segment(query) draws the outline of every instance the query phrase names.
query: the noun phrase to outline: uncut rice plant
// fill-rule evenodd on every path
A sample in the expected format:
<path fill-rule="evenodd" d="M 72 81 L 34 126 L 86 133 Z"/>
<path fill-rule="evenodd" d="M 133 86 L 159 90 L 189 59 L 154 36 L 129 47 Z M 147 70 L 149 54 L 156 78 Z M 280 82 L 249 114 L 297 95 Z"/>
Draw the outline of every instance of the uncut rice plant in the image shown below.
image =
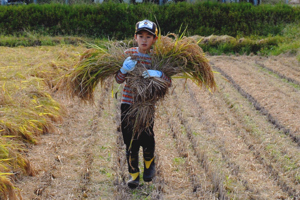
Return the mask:
<path fill-rule="evenodd" d="M 8 168 L 10 171 L 14 171 L 15 173 L 32 174 L 34 173 L 31 167 L 29 161 L 19 152 L 24 152 L 25 150 L 24 146 L 15 140 L 16 138 L 12 136 L 1 136 L 0 139 L 0 162 L 2 167 L 2 171 L 3 169 L 5 170 L 0 172 L 8 172 Z"/>
<path fill-rule="evenodd" d="M 61 115 L 62 110 L 60 105 L 55 101 L 52 98 L 47 92 L 40 79 L 35 77 L 27 77 L 29 78 L 18 80 L 14 80 L 4 83 L 0 89 L 1 96 L 0 100 L 1 108 L 0 106 L 1 119 L 0 123 L 1 135 L 13 135 L 35 144 L 39 135 L 45 132 L 51 132 L 54 128 L 51 121 L 58 121 L 62 120 Z"/>
<path fill-rule="evenodd" d="M 174 34 L 170 34 L 165 37 L 160 34 L 154 46 L 154 50 L 152 54 L 152 68 L 164 72 L 168 77 L 175 78 L 175 77 L 194 80 L 199 86 L 204 86 L 213 91 L 216 89 L 216 85 L 211 67 L 202 50 L 194 39 Z M 134 60 L 134 56 L 128 55 L 124 55 L 124 51 L 129 48 L 128 44 L 117 42 L 109 42 L 102 48 L 94 45 L 93 47 L 84 53 L 79 61 L 75 66 L 62 80 L 59 88 L 66 88 L 67 94 L 72 97 L 79 96 L 83 101 L 94 102 L 94 97 L 93 93 L 98 83 L 102 83 L 109 78 L 114 76 L 118 72 L 127 56 L 131 56 Z M 165 97 L 168 91 L 169 85 L 162 78 L 152 78 L 144 79 L 141 75 L 146 69 L 142 64 L 138 64 L 133 71 L 128 73 L 126 79 L 127 84 L 130 86 L 134 93 L 134 103 L 128 113 L 128 119 L 136 115 L 134 124 L 135 128 L 135 132 L 140 132 L 149 125 L 153 121 L 156 103 Z"/>
<path fill-rule="evenodd" d="M 13 200 L 17 199 L 17 195 L 15 194 L 13 185 L 9 178 L 7 177 L 12 174 L 10 173 L 1 173 L 0 171 L 0 194 L 1 199 L 9 199 Z M 1 171 L 3 171 L 3 169 L 1 169 L 2 168 L 0 164 L 0 170 Z"/>
<path fill-rule="evenodd" d="M 33 76 L 32 71 L 22 69 L 22 67 L 12 66 L 0 68 L 0 138 L 0 199 L 16 199 L 17 190 L 13 186 L 13 178 L 18 175 L 34 175 L 34 170 L 26 158 L 26 149 L 24 143 L 31 143 L 36 144 L 41 134 L 54 131 L 53 121 L 61 121 L 63 110 L 59 104 L 52 98 L 48 92 L 47 84 L 44 79 Z"/>
<path fill-rule="evenodd" d="M 13 181 L 15 179 L 12 177 L 22 174 L 33 175 L 34 171 L 31 166 L 29 162 L 21 153 L 25 151 L 23 146 L 17 142 L 15 137 L 9 136 L 1 136 L 0 139 L 0 199 L 17 199 L 17 197 Z"/>

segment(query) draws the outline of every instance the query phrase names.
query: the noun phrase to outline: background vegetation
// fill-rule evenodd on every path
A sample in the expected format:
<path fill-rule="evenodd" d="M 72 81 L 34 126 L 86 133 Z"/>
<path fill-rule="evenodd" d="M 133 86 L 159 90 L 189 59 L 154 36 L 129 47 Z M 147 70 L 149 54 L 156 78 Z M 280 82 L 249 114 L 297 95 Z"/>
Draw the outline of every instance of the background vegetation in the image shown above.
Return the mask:
<path fill-rule="evenodd" d="M 278 55 L 284 53 L 297 56 L 300 63 L 300 26 L 299 22 L 300 16 L 300 8 L 282 4 L 254 6 L 246 3 L 234 4 L 221 4 L 208 2 L 192 4 L 183 2 L 161 6 L 150 4 L 140 4 L 134 5 L 109 3 L 97 4 L 75 4 L 71 5 L 55 4 L 11 6 L 0 6 L 0 46 L 16 47 L 25 46 L 62 46 L 67 45 L 84 46 L 88 43 L 100 44 L 107 39 L 115 39 L 127 41 L 132 39 L 135 22 L 145 18 L 156 21 L 162 29 L 162 35 L 171 32 L 179 33 L 183 27 L 187 27 L 187 36 L 191 36 L 200 41 L 199 45 L 209 54 L 245 54 Z M 24 62 L 25 54 L 18 58 L 22 66 L 13 63 L 16 58 L 7 59 L 10 63 L 0 65 L 0 193 L 6 197 L 15 198 L 16 194 L 13 183 L 14 177 L 25 174 L 34 175 L 34 170 L 26 158 L 26 145 L 35 144 L 41 134 L 48 133 L 54 130 L 53 122 L 61 120 L 63 111 L 58 102 L 54 101 L 50 94 L 55 84 L 56 79 L 65 70 L 54 63 L 50 64 L 32 63 L 32 61 Z M 78 55 L 66 56 L 64 52 L 58 53 L 57 60 L 64 60 L 60 66 L 72 67 L 67 65 L 78 59 Z M 0 52 L 3 56 L 13 54 L 9 52 Z"/>
<path fill-rule="evenodd" d="M 255 35 L 264 36 L 281 34 L 285 24 L 294 22 L 300 19 L 300 7 L 293 7 L 283 4 L 279 4 L 275 6 L 268 5 L 254 6 L 250 3 L 228 4 L 213 3 L 209 2 L 192 4 L 183 2 L 177 4 L 173 3 L 160 6 L 153 4 L 142 4 L 108 3 L 89 5 L 91 4 L 77 4 L 73 5 L 53 4 L 47 4 L 39 5 L 33 4 L 18 6 L 0 6 L 0 34 L 9 35 L 20 35 L 23 31 L 35 32 L 47 35 L 55 36 L 60 35 L 73 35 L 91 37 L 122 39 L 132 37 L 135 23 L 139 20 L 146 18 L 157 21 L 162 30 L 162 35 L 171 32 L 178 32 L 181 27 L 188 27 L 188 34 L 207 36 L 212 34 L 217 35 L 244 36 Z"/>
<path fill-rule="evenodd" d="M 203 40 L 200 44 L 204 51 L 214 55 L 223 53 L 227 54 L 231 53 L 248 54 L 252 53 L 257 54 L 266 55 L 270 53 L 277 54 L 285 52 L 290 52 L 297 54 L 299 46 L 299 31 L 300 7 L 287 5 L 280 3 L 274 5 L 266 4 L 255 6 L 249 3 L 229 4 L 222 4 L 215 2 L 198 2 L 193 4 L 184 2 L 178 3 L 169 3 L 163 6 L 159 6 L 156 4 L 135 4 L 115 3 L 111 2 L 99 4 L 95 4 L 88 1 L 82 1 L 78 4 L 75 2 L 70 2 L 71 5 L 65 5 L 61 3 L 53 3 L 34 4 L 15 6 L 0 6 L 0 45 L 13 47 L 16 46 L 33 46 L 48 45 L 69 44 L 78 45 L 87 42 L 100 44 L 102 39 L 128 40 L 132 39 L 134 27 L 136 21 L 146 18 L 157 21 L 161 29 L 163 35 L 170 32 L 179 33 L 183 28 L 187 28 L 186 36 L 190 36 L 199 35 Z M 215 36 L 223 36 L 218 38 Z"/>

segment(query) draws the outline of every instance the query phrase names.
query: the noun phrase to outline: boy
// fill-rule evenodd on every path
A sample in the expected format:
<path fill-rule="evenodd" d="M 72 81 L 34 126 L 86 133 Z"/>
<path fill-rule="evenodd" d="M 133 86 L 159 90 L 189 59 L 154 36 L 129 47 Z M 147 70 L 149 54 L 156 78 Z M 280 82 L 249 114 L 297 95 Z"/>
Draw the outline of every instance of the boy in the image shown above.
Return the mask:
<path fill-rule="evenodd" d="M 140 178 L 139 174 L 138 161 L 139 157 L 138 156 L 140 146 L 143 146 L 144 168 L 143 178 L 145 182 L 150 182 L 155 175 L 155 163 L 154 158 L 155 144 L 153 128 L 154 124 L 153 123 L 138 136 L 140 137 L 135 136 L 132 141 L 133 131 L 133 125 L 129 123 L 129 120 L 126 120 L 126 115 L 130 107 L 133 103 L 133 95 L 132 91 L 128 85 L 124 86 L 121 102 L 121 125 L 124 142 L 126 146 L 126 155 L 130 177 L 129 181 L 127 183 L 130 188 L 134 188 L 138 187 Z M 138 47 L 131 48 L 125 51 L 125 54 L 135 56 L 135 60 L 132 60 L 130 56 L 125 60 L 121 69 L 116 75 L 116 82 L 121 84 L 125 81 L 127 73 L 133 70 L 138 62 L 142 64 L 148 69 L 141 74 L 144 78 L 157 77 L 164 79 L 171 85 L 171 79 L 162 72 L 157 70 L 151 70 L 151 48 L 157 39 L 158 30 L 156 24 L 148 20 L 144 20 L 136 23 L 134 38 L 138 45 Z"/>

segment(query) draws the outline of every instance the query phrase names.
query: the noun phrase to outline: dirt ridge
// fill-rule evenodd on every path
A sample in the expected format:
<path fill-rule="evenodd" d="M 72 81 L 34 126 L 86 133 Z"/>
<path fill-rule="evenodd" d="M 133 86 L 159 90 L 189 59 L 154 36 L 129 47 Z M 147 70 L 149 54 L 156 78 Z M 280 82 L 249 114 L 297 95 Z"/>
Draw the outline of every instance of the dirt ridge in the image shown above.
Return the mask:
<path fill-rule="evenodd" d="M 291 83 L 298 84 L 296 85 L 300 86 L 300 82 L 283 74 L 269 67 L 268 67 L 264 64 L 258 61 L 255 61 L 256 64 L 265 69 L 277 75 L 281 78 Z"/>
<path fill-rule="evenodd" d="M 259 140 L 260 139 L 255 137 L 257 136 L 247 133 L 249 132 L 240 131 L 237 127 L 242 127 L 246 130 L 248 129 L 240 119 L 241 116 L 238 115 L 233 118 L 237 119 L 234 122 L 236 127 L 235 129 L 239 132 L 239 136 L 243 137 L 243 141 L 251 152 L 255 158 L 267 171 L 280 188 L 284 191 L 288 193 L 289 196 L 299 196 L 298 191 L 297 193 L 297 188 L 292 185 L 297 183 L 294 180 L 292 183 L 285 179 L 280 175 L 284 174 L 284 172 L 282 171 L 277 167 L 273 165 L 274 161 L 276 163 L 277 161 L 276 159 L 274 160 L 274 156 L 271 155 L 265 151 L 262 151 L 263 148 L 267 148 L 267 144 L 264 144 L 264 142 Z M 226 98 L 222 97 L 223 101 L 226 102 Z M 193 90 L 189 90 L 191 94 L 193 94 Z M 229 107 L 233 106 L 229 102 Z M 235 88 L 235 86 L 231 84 L 232 87 Z M 225 82 L 228 82 L 223 79 L 221 79 Z M 223 91 L 221 96 L 224 96 Z M 224 88 L 220 88 L 221 91 Z M 194 101 L 197 102 L 196 98 Z M 230 117 L 230 115 L 227 116 Z M 287 149 L 284 150 L 287 151 Z M 243 113 L 246 114 L 248 113 Z"/>
<path fill-rule="evenodd" d="M 119 86 L 112 79 L 95 90 L 95 105 L 83 104 L 78 99 L 66 100 L 64 96 L 53 94 L 68 108 L 64 123 L 55 124 L 58 131 L 41 136 L 41 142 L 37 145 L 33 145 L 27 155 L 38 172 L 36 176 L 24 178 L 17 180 L 23 199 L 44 200 L 121 199 L 119 200 L 156 199 L 201 199 L 205 200 L 226 199 L 300 199 L 299 160 L 299 122 L 291 119 L 299 109 L 299 93 L 296 76 L 290 76 L 297 66 L 287 71 L 295 61 L 254 56 L 211 56 L 213 69 L 219 73 L 214 74 L 219 88 L 214 94 L 202 89 L 191 81 L 173 79 L 173 85 L 168 96 L 157 106 L 154 130 L 156 139 L 156 158 L 157 170 L 156 177 L 149 183 L 141 182 L 139 189 L 132 190 L 127 187 L 128 173 L 124 146 L 120 125 L 120 95 L 113 99 L 110 94 Z M 286 116 L 281 117 L 279 112 L 286 111 Z M 288 111 L 282 107 L 287 104 Z M 140 161 L 141 173 L 143 165 Z"/>
<path fill-rule="evenodd" d="M 296 143 L 300 146 L 300 137 L 296 136 L 289 128 L 287 128 L 279 122 L 276 118 L 272 116 L 268 110 L 262 106 L 260 104 L 252 95 L 248 93 L 240 86 L 236 83 L 232 77 L 227 74 L 221 69 L 212 63 L 213 67 L 213 69 L 217 71 L 223 75 L 227 80 L 231 82 L 234 87 L 246 98 L 251 102 L 256 109 L 257 110 L 267 117 L 270 123 L 272 123 L 277 128 L 280 130 L 281 130 L 287 135 Z"/>
<path fill-rule="evenodd" d="M 187 137 L 190 142 L 191 146 L 192 144 L 193 153 L 197 156 L 199 164 L 200 163 L 205 170 L 206 168 L 206 173 L 210 176 L 211 180 L 215 180 L 213 182 L 214 188 L 213 192 L 215 193 L 218 199 L 223 199 L 225 200 L 230 198 L 226 195 L 227 192 L 223 185 L 219 183 L 225 182 L 224 181 L 219 174 L 209 173 L 207 172 L 209 172 L 208 168 L 209 168 L 208 160 L 205 160 L 208 158 L 205 154 L 200 156 L 197 152 L 196 147 L 197 145 L 195 141 L 196 141 L 193 137 L 192 131 L 190 126 L 187 121 L 183 117 L 179 107 L 178 108 L 178 103 L 176 106 L 175 104 L 176 110 L 176 115 L 179 120 L 180 124 L 184 126 L 186 131 Z M 172 95 L 175 101 L 175 102 L 179 100 L 177 96 L 177 95 L 175 90 Z"/>

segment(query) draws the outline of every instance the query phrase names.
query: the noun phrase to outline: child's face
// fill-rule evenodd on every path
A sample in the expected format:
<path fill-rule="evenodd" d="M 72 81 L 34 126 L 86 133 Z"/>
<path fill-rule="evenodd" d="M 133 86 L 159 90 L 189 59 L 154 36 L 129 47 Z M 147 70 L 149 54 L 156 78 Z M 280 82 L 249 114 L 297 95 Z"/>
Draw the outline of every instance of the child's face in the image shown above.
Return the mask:
<path fill-rule="evenodd" d="M 140 31 L 139 33 L 134 36 L 136 41 L 138 44 L 139 49 L 140 53 L 148 53 L 150 51 L 151 47 L 155 42 L 157 39 L 158 38 L 153 36 L 153 35 L 146 31 Z"/>

